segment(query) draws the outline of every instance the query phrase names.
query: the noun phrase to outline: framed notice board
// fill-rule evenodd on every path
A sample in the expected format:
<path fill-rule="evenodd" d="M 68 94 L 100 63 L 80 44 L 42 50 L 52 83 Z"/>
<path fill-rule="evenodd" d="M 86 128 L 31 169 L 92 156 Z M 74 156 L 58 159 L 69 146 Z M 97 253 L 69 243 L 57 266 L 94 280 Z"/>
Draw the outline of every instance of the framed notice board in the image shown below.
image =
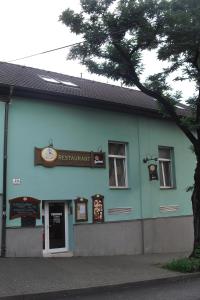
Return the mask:
<path fill-rule="evenodd" d="M 75 221 L 78 222 L 84 222 L 88 221 L 88 200 L 84 198 L 77 198 L 75 201 Z"/>
<path fill-rule="evenodd" d="M 19 197 L 9 200 L 10 206 L 10 219 L 21 218 L 22 222 L 22 227 L 26 227 L 35 226 L 36 220 L 36 219 L 40 219 L 40 200 L 30 197 Z"/>

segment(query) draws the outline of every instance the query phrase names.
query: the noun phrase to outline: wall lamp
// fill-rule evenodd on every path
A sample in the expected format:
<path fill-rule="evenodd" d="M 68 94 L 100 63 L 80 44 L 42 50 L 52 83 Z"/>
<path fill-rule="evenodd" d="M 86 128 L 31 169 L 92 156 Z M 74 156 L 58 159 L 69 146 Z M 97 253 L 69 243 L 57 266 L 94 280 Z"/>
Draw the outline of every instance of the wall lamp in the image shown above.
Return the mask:
<path fill-rule="evenodd" d="M 156 161 L 154 162 L 158 161 L 158 158 L 154 157 L 156 158 L 150 157 L 151 158 L 147 157 L 143 159 L 143 163 L 146 163 L 150 161 Z"/>

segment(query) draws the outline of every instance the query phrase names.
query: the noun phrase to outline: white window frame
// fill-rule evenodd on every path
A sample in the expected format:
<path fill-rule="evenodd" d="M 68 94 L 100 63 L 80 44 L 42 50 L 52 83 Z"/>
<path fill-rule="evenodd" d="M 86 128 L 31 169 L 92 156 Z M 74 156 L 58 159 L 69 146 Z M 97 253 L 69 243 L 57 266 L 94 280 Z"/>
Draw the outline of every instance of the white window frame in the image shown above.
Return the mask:
<path fill-rule="evenodd" d="M 45 239 L 45 247 L 43 250 L 43 256 L 47 256 L 52 253 L 66 252 L 69 251 L 69 239 L 68 220 L 68 207 L 67 202 L 60 202 L 64 204 L 64 209 L 65 227 L 65 247 L 63 248 L 50 248 L 49 226 L 49 204 L 54 203 L 59 203 L 59 201 L 55 202 L 49 201 L 45 201 L 44 206 L 44 221 Z"/>
<path fill-rule="evenodd" d="M 128 181 L 127 164 L 127 143 L 125 142 L 121 142 L 109 141 L 108 144 L 109 147 L 109 144 L 121 144 L 125 146 L 125 155 L 119 155 L 109 154 L 108 152 L 108 159 L 113 158 L 114 158 L 114 165 L 115 181 L 116 185 L 115 186 L 111 186 L 109 183 L 109 187 L 112 189 L 124 189 L 128 188 Z M 123 159 L 124 165 L 123 163 L 124 168 L 125 184 L 124 186 L 119 186 L 118 184 L 117 167 L 116 159 Z M 110 177 L 109 180 L 110 182 Z"/>
<path fill-rule="evenodd" d="M 160 155 L 158 159 L 159 163 L 159 169 L 161 166 L 161 169 L 163 180 L 164 185 L 161 185 L 161 179 L 160 182 L 160 189 L 170 189 L 174 188 L 174 182 L 173 165 L 173 157 L 172 152 L 173 154 L 173 148 L 171 147 L 165 147 L 159 146 L 158 149 L 158 154 L 160 149 L 165 149 L 169 150 L 170 156 L 170 158 L 160 158 Z M 170 186 L 166 185 L 166 178 L 164 170 L 164 162 L 169 162 L 170 164 L 170 180 L 171 184 Z"/>

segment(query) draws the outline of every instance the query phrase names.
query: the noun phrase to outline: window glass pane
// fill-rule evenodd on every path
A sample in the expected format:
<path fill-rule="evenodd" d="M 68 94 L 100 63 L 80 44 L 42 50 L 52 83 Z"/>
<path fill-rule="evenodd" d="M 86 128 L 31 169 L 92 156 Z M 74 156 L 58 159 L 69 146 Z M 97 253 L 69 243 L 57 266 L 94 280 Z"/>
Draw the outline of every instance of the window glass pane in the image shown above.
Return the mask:
<path fill-rule="evenodd" d="M 115 176 L 114 163 L 114 158 L 109 158 L 109 185 L 112 186 L 116 186 Z"/>
<path fill-rule="evenodd" d="M 121 155 L 125 156 L 125 144 L 115 143 L 109 143 L 109 154 L 116 155 Z"/>
<path fill-rule="evenodd" d="M 159 173 L 160 177 L 159 175 L 160 179 L 160 186 L 164 186 L 163 174 L 162 169 L 162 163 L 164 162 L 159 162 Z"/>
<path fill-rule="evenodd" d="M 124 159 L 116 159 L 117 170 L 118 186 L 124 186 L 126 185 L 125 180 L 125 164 Z"/>
<path fill-rule="evenodd" d="M 170 148 L 159 148 L 159 158 L 171 159 L 171 153 Z"/>
<path fill-rule="evenodd" d="M 166 186 L 170 187 L 172 185 L 171 182 L 171 166 L 170 162 L 168 162 L 164 161 L 163 163 L 164 173 Z"/>

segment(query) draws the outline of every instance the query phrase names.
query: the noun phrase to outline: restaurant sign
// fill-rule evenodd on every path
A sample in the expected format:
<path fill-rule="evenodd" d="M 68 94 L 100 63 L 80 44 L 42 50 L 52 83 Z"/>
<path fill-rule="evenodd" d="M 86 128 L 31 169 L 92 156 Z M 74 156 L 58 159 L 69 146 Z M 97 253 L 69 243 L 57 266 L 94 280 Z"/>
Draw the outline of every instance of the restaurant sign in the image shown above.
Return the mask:
<path fill-rule="evenodd" d="M 35 148 L 35 165 L 42 165 L 46 167 L 65 166 L 85 167 L 98 168 L 105 168 L 105 153 L 101 152 L 95 152 L 77 151 L 63 150 L 53 149 L 55 148 L 48 146 L 50 147 L 40 148 Z"/>

